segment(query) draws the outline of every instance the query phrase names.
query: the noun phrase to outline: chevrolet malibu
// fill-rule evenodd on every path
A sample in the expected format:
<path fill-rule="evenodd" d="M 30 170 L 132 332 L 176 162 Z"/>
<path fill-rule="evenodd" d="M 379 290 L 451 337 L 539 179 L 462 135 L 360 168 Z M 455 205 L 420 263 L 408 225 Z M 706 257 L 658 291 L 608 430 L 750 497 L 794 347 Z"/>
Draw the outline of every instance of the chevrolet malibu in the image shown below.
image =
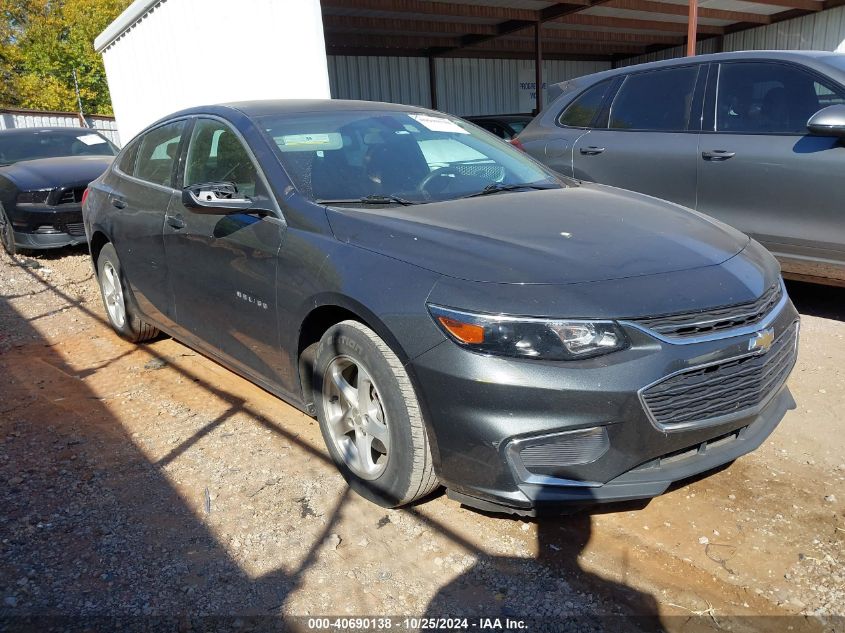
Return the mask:
<path fill-rule="evenodd" d="M 108 170 L 89 187 L 83 207 L 86 231 L 109 322 L 121 336 L 138 343 L 166 332 L 317 418 L 330 456 L 353 489 L 384 507 L 407 504 L 445 485 L 451 497 L 480 509 L 530 514 L 594 502 L 652 497 L 674 482 L 725 464 L 759 446 L 794 403 L 785 383 L 796 359 L 798 316 L 785 291 L 775 259 L 756 242 L 732 228 L 684 208 L 640 194 L 561 178 L 514 148 L 462 119 L 415 107 L 348 101 L 267 101 L 202 107 L 179 112 L 149 127 L 125 147 Z"/>

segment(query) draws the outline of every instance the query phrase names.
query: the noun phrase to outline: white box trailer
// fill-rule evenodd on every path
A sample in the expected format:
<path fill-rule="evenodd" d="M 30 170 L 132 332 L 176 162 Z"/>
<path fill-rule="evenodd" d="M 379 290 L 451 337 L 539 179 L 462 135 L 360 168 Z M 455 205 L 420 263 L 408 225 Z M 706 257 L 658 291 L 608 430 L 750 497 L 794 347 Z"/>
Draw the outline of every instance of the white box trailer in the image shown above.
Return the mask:
<path fill-rule="evenodd" d="M 126 143 L 142 129 L 161 117 L 187 107 L 235 101 L 292 98 L 330 98 L 330 93 L 320 0 L 135 0 L 95 41 L 95 47 L 103 56 L 111 98 L 122 139 Z"/>

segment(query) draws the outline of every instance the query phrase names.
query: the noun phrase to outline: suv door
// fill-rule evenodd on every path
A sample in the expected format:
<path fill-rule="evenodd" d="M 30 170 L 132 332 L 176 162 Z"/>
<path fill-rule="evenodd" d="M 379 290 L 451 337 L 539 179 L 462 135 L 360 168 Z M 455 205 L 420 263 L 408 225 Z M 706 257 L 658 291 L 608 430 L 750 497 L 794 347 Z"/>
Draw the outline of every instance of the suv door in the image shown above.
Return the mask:
<path fill-rule="evenodd" d="M 168 268 L 174 292 L 177 319 L 186 337 L 232 364 L 236 368 L 270 384 L 277 384 L 283 372 L 276 303 L 277 256 L 281 245 L 285 226 L 268 186 L 251 154 L 236 131 L 225 122 L 214 118 L 198 118 L 193 125 L 184 155 L 184 167 L 179 174 L 179 187 L 212 182 L 233 182 L 240 192 L 255 201 L 256 208 L 267 209 L 264 213 L 208 213 L 209 208 L 200 213 L 183 205 L 180 196 L 171 207 L 165 220 L 164 237 Z"/>
<path fill-rule="evenodd" d="M 641 192 L 691 207 L 695 206 L 698 135 L 700 128 L 700 111 L 707 65 L 693 64 L 688 66 L 672 67 L 635 73 L 626 76 L 614 97 L 609 109 L 593 127 L 576 141 L 573 148 L 574 177 Z"/>
<path fill-rule="evenodd" d="M 708 87 L 708 118 L 700 138 L 698 210 L 713 216 L 755 237 L 781 259 L 785 271 L 811 275 L 845 277 L 845 218 L 839 184 L 845 169 L 845 148 L 838 138 L 809 135 L 806 126 L 808 119 L 819 110 L 829 105 L 845 103 L 845 88 L 810 70 L 790 63 L 762 61 L 737 61 L 718 64 L 718 79 Z"/>
<path fill-rule="evenodd" d="M 186 121 L 180 120 L 162 125 L 146 132 L 128 146 L 113 169 L 109 201 L 121 218 L 112 224 L 112 240 L 120 258 L 124 275 L 142 312 L 165 327 L 173 327 L 173 299 L 168 279 L 162 232 L 165 215 L 172 201 L 180 197 L 173 187 L 174 174 Z"/>

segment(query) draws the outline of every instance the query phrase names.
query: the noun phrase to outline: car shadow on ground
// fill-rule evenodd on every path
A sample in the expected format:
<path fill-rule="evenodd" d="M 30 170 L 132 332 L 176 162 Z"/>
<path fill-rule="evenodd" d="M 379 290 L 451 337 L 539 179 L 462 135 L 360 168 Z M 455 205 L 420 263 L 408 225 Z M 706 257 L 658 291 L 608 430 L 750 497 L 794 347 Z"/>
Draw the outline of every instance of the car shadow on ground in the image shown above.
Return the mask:
<path fill-rule="evenodd" d="M 787 291 L 795 306 L 800 314 L 836 320 L 845 321 L 845 287 L 825 285 L 798 281 L 786 280 Z"/>
<path fill-rule="evenodd" d="M 162 467 L 236 412 L 251 412 L 249 403 L 206 382 L 188 369 L 174 367 L 184 378 L 232 404 L 229 411 L 177 445 L 166 458 L 154 463 L 144 454 L 100 396 L 89 388 L 71 364 L 41 337 L 28 319 L 18 314 L 6 298 L 0 296 L 0 316 L 8 326 L 26 334 L 27 343 L 0 351 L 0 376 L 4 392 L 0 408 L 0 480 L 9 482 L 0 514 L 0 585 L 5 601 L 0 607 L 0 630 L 46 630 L 55 624 L 64 630 L 178 630 L 226 630 L 238 615 L 241 630 L 269 630 L 286 624 L 276 617 L 317 559 L 318 552 L 336 526 L 351 493 L 344 492 L 305 557 L 287 569 L 253 577 L 247 574 L 167 478 Z M 582 568 L 577 558 L 591 537 L 591 517 L 587 514 L 536 521 L 538 555 L 534 558 L 497 557 L 485 554 L 483 538 L 470 540 L 417 506 L 404 512 L 476 557 L 475 567 L 439 590 L 426 611 L 431 616 L 458 615 L 454 607 L 473 605 L 478 616 L 542 619 L 553 627 L 567 617 L 577 619 L 580 630 L 607 630 L 600 617 L 612 613 L 627 620 L 629 627 L 618 621 L 612 630 L 630 629 L 636 615 L 651 629 L 657 621 L 657 600 L 624 584 L 608 581 Z M 257 422 L 315 458 L 328 462 L 327 455 L 301 440 L 294 431 L 256 414 Z M 76 299 L 22 268 L 71 307 L 105 324 L 104 319 Z M 141 346 L 152 359 L 158 358 L 154 348 Z"/>

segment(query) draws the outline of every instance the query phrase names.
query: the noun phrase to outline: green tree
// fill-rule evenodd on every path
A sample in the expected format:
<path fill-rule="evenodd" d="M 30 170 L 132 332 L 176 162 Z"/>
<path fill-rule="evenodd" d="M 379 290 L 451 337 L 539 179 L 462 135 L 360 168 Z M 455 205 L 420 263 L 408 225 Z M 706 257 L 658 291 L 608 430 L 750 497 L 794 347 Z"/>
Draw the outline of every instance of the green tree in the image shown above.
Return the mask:
<path fill-rule="evenodd" d="M 83 111 L 87 114 L 113 114 L 101 56 L 93 48 L 93 39 L 127 7 L 131 0 L 0 0 L 0 9 L 3 19 L 0 29 L 0 106 L 76 111 L 78 107 L 73 75 L 76 71 Z"/>

